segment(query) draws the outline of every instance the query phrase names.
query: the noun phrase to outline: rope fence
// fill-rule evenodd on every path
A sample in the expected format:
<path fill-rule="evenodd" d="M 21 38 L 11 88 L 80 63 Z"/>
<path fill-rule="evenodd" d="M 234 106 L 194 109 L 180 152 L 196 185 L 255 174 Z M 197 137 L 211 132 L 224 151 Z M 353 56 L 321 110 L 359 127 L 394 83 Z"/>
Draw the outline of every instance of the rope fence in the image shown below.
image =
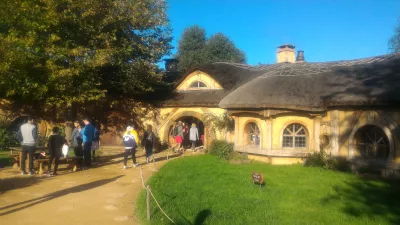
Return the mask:
<path fill-rule="evenodd" d="M 140 171 L 142 183 L 142 186 L 145 190 L 146 188 L 147 195 L 146 199 L 147 215 L 147 220 L 151 221 L 150 220 L 150 195 L 154 200 L 156 204 L 162 213 L 174 224 L 175 224 L 173 220 L 167 215 L 160 205 L 152 192 L 150 187 L 149 185 L 145 186 L 145 184 L 143 174 L 143 169 L 141 165 L 140 167 Z"/>

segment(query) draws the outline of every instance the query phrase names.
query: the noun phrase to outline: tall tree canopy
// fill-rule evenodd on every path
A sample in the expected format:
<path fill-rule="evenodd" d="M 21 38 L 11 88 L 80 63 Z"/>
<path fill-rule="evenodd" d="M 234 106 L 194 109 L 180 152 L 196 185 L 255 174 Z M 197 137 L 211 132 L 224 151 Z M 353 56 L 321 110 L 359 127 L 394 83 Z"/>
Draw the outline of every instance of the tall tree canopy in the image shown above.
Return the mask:
<path fill-rule="evenodd" d="M 399 17 L 397 26 L 395 28 L 394 35 L 390 38 L 389 43 L 389 49 L 393 52 L 400 52 L 400 17 Z"/>
<path fill-rule="evenodd" d="M 171 30 L 166 13 L 166 4 L 164 0 L 19 0 L 2 0 L 0 10 L 0 97 L 29 108 L 50 113 L 55 113 L 81 107 L 88 103 L 93 102 L 98 106 L 106 104 L 111 108 L 122 99 L 135 97 L 151 89 L 158 84 L 156 63 L 171 50 Z"/>
<path fill-rule="evenodd" d="M 243 51 L 235 47 L 234 43 L 226 36 L 222 33 L 218 33 L 214 35 L 207 39 L 205 30 L 197 25 L 195 25 L 185 29 L 179 42 L 177 56 L 179 60 L 179 68 L 182 72 L 196 65 L 204 63 L 223 62 L 227 62 L 246 63 L 246 57 Z"/>

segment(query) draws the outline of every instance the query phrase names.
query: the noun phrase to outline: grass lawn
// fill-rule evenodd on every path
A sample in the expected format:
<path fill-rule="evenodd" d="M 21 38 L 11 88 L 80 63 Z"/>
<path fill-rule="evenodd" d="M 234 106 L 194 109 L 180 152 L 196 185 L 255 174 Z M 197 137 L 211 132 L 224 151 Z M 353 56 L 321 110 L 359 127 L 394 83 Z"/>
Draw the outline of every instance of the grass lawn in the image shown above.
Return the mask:
<path fill-rule="evenodd" d="M 13 162 L 11 157 L 7 154 L 9 154 L 9 151 L 0 151 L 0 168 L 2 168 L 8 166 L 12 166 L 12 162 Z"/>
<path fill-rule="evenodd" d="M 277 166 L 259 163 L 254 163 L 242 165 L 233 165 L 209 155 L 187 157 L 174 160 L 168 163 L 156 174 L 150 178 L 149 183 L 155 196 L 166 213 L 173 219 L 176 224 L 312 224 L 400 224 L 400 182 L 371 181 L 358 178 L 351 174 L 331 171 L 318 168 L 303 167 L 299 165 Z M 151 224 L 170 224 L 152 200 L 151 205 Z M 146 224 L 146 195 L 143 189 L 136 204 L 138 217 Z M 251 183 L 251 175 L 252 171 L 263 172 L 266 185 L 260 189 Z"/>

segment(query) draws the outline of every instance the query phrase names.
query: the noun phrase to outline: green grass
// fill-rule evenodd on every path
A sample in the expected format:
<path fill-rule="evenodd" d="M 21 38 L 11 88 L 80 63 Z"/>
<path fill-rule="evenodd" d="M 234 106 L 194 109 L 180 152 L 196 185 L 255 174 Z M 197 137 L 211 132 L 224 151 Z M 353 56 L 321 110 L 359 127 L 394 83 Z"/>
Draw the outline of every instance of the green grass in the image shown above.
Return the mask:
<path fill-rule="evenodd" d="M 12 166 L 12 162 L 13 162 L 11 157 L 7 154 L 9 154 L 9 151 L 0 151 L 0 168 L 8 166 Z"/>
<path fill-rule="evenodd" d="M 305 224 L 400 224 L 400 182 L 391 182 L 362 180 L 351 174 L 331 171 L 319 168 L 303 167 L 301 165 L 277 166 L 259 163 L 255 163 L 240 165 L 233 165 L 209 155 L 203 155 L 177 159 L 168 163 L 156 174 L 150 178 L 149 183 L 154 194 L 165 211 L 177 224 Z M 146 194 L 144 189 L 140 194 L 137 203 L 137 214 L 144 224 L 149 224 L 146 220 Z M 170 224 L 157 207 L 154 201 L 151 201 L 151 224 Z M 251 183 L 251 176 L 252 171 L 263 172 L 266 185 L 261 188 Z"/>

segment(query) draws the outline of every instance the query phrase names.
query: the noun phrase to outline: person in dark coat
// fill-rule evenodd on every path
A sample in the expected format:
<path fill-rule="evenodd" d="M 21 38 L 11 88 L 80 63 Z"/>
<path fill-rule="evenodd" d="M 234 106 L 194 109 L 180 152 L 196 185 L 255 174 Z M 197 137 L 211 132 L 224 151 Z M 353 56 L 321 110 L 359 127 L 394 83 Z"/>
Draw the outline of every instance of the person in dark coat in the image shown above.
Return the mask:
<path fill-rule="evenodd" d="M 74 129 L 72 132 L 71 136 L 70 145 L 74 150 L 75 156 L 79 157 L 83 157 L 83 146 L 82 148 L 83 141 L 81 133 L 81 124 L 78 122 L 80 121 L 75 121 L 74 124 Z M 80 159 L 78 159 L 77 164 L 78 164 L 78 168 L 81 168 L 82 166 L 82 158 Z"/>
<path fill-rule="evenodd" d="M 50 136 L 48 140 L 48 147 L 50 154 L 50 158 L 48 164 L 48 174 L 50 177 L 51 173 L 51 166 L 54 159 L 55 162 L 54 170 L 52 174 L 53 175 L 57 175 L 57 171 L 60 157 L 61 157 L 63 144 L 67 143 L 67 142 L 64 137 L 59 134 L 59 128 L 55 126 L 52 130 L 53 133 Z"/>
<path fill-rule="evenodd" d="M 145 148 L 146 154 L 146 162 L 147 164 L 150 160 L 150 157 L 152 157 L 153 151 L 154 145 L 155 147 L 156 140 L 154 132 L 152 130 L 152 126 L 150 125 L 148 125 L 143 137 L 142 144 Z M 154 158 L 153 159 L 154 161 Z"/>

